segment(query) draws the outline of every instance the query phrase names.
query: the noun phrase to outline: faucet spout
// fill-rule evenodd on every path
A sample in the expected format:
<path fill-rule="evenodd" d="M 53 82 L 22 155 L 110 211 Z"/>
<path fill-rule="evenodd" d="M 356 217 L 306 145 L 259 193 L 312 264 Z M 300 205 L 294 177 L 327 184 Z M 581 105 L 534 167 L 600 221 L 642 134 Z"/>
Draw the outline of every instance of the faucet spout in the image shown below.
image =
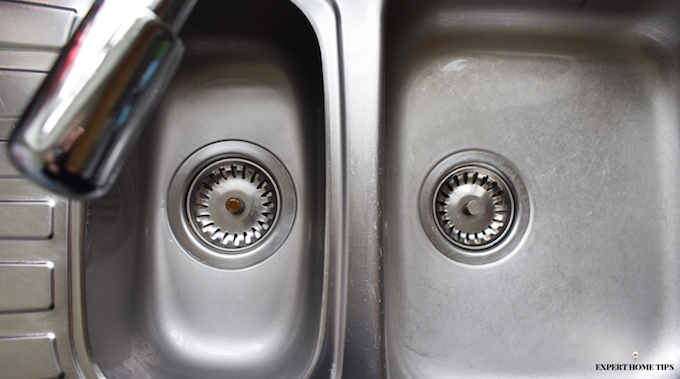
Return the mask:
<path fill-rule="evenodd" d="M 98 0 L 76 31 L 18 123 L 9 141 L 10 159 L 18 169 L 43 187 L 59 194 L 78 199 L 87 199 L 101 196 L 112 186 L 129 151 L 136 141 L 148 114 L 169 82 L 178 65 L 184 50 L 183 45 L 177 34 L 194 5 L 195 0 Z"/>

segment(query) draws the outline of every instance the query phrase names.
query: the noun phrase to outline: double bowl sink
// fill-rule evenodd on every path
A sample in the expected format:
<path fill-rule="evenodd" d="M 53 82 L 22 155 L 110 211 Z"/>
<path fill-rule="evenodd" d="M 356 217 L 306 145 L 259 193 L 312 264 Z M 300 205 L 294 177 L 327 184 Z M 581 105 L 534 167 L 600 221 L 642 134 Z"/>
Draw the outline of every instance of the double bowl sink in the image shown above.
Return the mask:
<path fill-rule="evenodd" d="M 299 378 L 603 377 L 608 364 L 627 365 L 616 377 L 677 377 L 680 366 L 680 195 L 680 83 L 679 68 L 680 7 L 673 1 L 397 1 L 361 5 L 346 1 L 201 1 L 197 4 L 180 34 L 187 48 L 183 61 L 111 191 L 103 198 L 75 205 L 73 313 L 84 315 L 73 336 L 84 373 L 110 378 Z"/>

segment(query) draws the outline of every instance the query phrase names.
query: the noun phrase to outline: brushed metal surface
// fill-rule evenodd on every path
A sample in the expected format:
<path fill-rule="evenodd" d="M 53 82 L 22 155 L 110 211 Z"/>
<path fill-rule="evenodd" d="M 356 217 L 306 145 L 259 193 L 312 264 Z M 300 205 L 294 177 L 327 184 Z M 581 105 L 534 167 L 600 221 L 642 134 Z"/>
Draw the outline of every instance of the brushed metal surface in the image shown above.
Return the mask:
<path fill-rule="evenodd" d="M 48 51 L 22 50 L 0 50 L 0 70 L 5 69 L 9 70 L 28 71 L 48 72 L 52 67 L 58 56 L 57 52 Z"/>
<path fill-rule="evenodd" d="M 7 141 L 0 141 L 0 178 L 7 177 L 19 177 L 20 175 L 11 163 L 9 157 L 7 150 Z"/>
<path fill-rule="evenodd" d="M 44 73 L 16 71 L 8 70 L 0 70 L 0 117 L 12 116 L 19 117 L 27 105 L 46 76 Z"/>
<path fill-rule="evenodd" d="M 75 11 L 76 15 L 76 19 L 75 24 L 79 23 L 92 6 L 95 0 L 23 0 L 15 0 L 15 2 L 21 2 L 23 3 L 41 6 L 46 6 L 69 11 Z M 45 22 L 49 22 L 48 18 Z M 40 19 L 41 22 L 45 19 Z"/>
<path fill-rule="evenodd" d="M 53 264 L 50 262 L 30 261 L 18 262 L 6 262 L 0 261 L 0 313 L 34 312 L 41 311 L 48 311 L 52 309 L 54 305 L 54 290 L 53 286 L 54 278 Z"/>
<path fill-rule="evenodd" d="M 20 379 L 38 379 L 55 378 L 59 377 L 63 373 L 56 350 L 56 343 L 54 334 L 49 333 L 47 334 L 37 334 L 21 336 L 4 336 L 0 335 L 0 371 L 5 378 Z"/>
<path fill-rule="evenodd" d="M 7 139 L 10 135 L 12 131 L 17 120 L 18 119 L 10 117 L 8 118 L 4 118 L 0 117 L 0 141 L 3 141 Z"/>
<path fill-rule="evenodd" d="M 0 258 L 17 260 L 31 250 L 31 259 L 55 262 L 55 310 L 31 315 L 0 314 L 0 335 L 55 332 L 67 377 L 108 378 L 254 375 L 280 368 L 272 351 L 259 350 L 257 371 L 249 370 L 257 346 L 289 332 L 293 313 L 300 320 L 293 341 L 280 350 L 299 352 L 278 375 L 347 378 L 601 377 L 597 363 L 632 363 L 632 351 L 640 352 L 636 363 L 676 364 L 675 372 L 612 372 L 615 377 L 676 377 L 680 363 L 680 287 L 678 251 L 678 166 L 680 78 L 678 74 L 680 5 L 672 1 L 493 0 L 485 1 L 293 1 L 312 25 L 319 49 L 306 42 L 301 20 L 281 11 L 265 26 L 255 10 L 275 4 L 266 0 L 229 9 L 210 0 L 183 33 L 191 40 L 190 55 L 109 197 L 87 204 L 73 202 L 67 214 L 64 200 L 55 197 L 54 239 L 42 241 L 0 241 Z M 263 144 L 289 168 L 296 186 L 304 182 L 301 215 L 283 249 L 259 265 L 227 276 L 182 256 L 167 228 L 164 178 L 188 155 L 206 143 L 235 137 Z M 518 169 L 530 195 L 533 216 L 525 238 L 507 258 L 475 269 L 456 264 L 433 247 L 419 221 L 418 195 L 428 172 L 449 155 L 473 148 L 502 156 Z M 42 200 L 51 196 L 20 179 L 0 177 L 0 198 Z M 285 126 L 255 128 L 249 123 L 269 117 Z M 309 92 L 320 69 L 324 96 Z M 12 129 L 13 115 L 0 117 L 0 131 Z M 324 106 L 316 124 L 308 107 Z M 382 68 L 386 70 L 383 126 Z M 302 41 L 281 42 L 290 32 Z M 233 339 L 235 326 L 241 326 L 242 338 Z M 63 308 L 70 293 L 70 312 Z M 60 7 L 67 0 L 49 0 Z M 288 311 L 298 301 L 297 313 Z M 67 277 L 66 257 L 72 268 Z"/>
<path fill-rule="evenodd" d="M 0 220 L 0 239 L 20 239 L 24 240 L 43 239 L 48 239 L 52 237 L 53 233 L 53 224 L 54 202 L 50 201 L 4 201 L 0 199 L 0 214 L 2 217 Z"/>
<path fill-rule="evenodd" d="M 54 215 L 52 228 L 54 232 L 51 239 L 26 239 L 22 238 L 0 239 L 0 261 L 14 263 L 43 262 L 25 272 L 20 281 L 15 281 L 16 275 L 15 267 L 7 267 L 0 276 L 3 283 L 3 304 L 11 305 L 18 304 L 26 307 L 28 312 L 0 312 L 0 336 L 15 336 L 17 340 L 22 336 L 53 335 L 51 344 L 57 347 L 61 354 L 62 368 L 55 373 L 49 367 L 55 367 L 55 359 L 46 348 L 48 344 L 44 341 L 14 341 L 4 343 L 0 357 L 0 377 L 6 378 L 25 377 L 55 378 L 62 370 L 71 376 L 78 375 L 71 354 L 69 330 L 69 310 L 67 282 L 68 220 L 66 209 L 66 201 L 47 193 L 21 178 L 0 178 L 0 198 L 1 202 L 53 202 Z M 52 290 L 49 285 L 50 281 L 43 274 L 43 267 L 50 267 L 53 274 Z M 25 227 L 30 227 L 34 220 L 19 222 Z M 36 309 L 46 306 L 48 296 L 52 298 L 51 304 L 44 310 Z M 4 224 L 8 219 L 8 215 L 2 212 L 0 219 Z M 26 296 L 22 300 L 16 296 Z"/>
<path fill-rule="evenodd" d="M 8 165 L 6 143 L 0 144 L 0 202 L 29 203 L 29 213 L 41 208 L 43 214 L 43 204 L 53 204 L 52 239 L 26 239 L 22 238 L 0 239 L 0 262 L 22 263 L 17 267 L 4 265 L 0 277 L 2 297 L 0 303 L 7 312 L 0 312 L 0 377 L 41 379 L 64 377 L 77 378 L 82 372 L 72 351 L 69 321 L 72 314 L 69 308 L 68 274 L 69 222 L 66 200 L 50 194 L 18 176 Z M 74 25 L 84 14 L 93 0 L 44 0 L 40 4 L 0 1 L 0 30 L 0 69 L 4 78 L 0 90 L 0 114 L 0 140 L 7 139 L 21 111 L 44 76 L 41 72 L 48 71 L 56 53 Z M 46 222 L 42 214 L 35 218 L 22 213 L 0 213 L 0 223 L 10 228 L 13 235 L 17 230 L 37 228 L 43 235 Z M 22 8 L 21 18 L 8 19 L 7 7 Z M 58 3 L 58 10 L 48 8 L 49 3 Z M 13 312 L 21 307 L 24 312 Z"/>
<path fill-rule="evenodd" d="M 675 378 L 680 360 L 680 282 L 678 196 L 679 192 L 680 94 L 676 40 L 680 25 L 657 18 L 664 14 L 678 20 L 678 3 L 668 1 L 644 2 L 538 2 L 422 2 L 393 1 L 388 9 L 386 48 L 386 84 L 385 299 L 387 369 L 389 378 L 498 377 L 602 378 L 595 365 L 607 362 L 633 365 L 632 351 L 641 352 L 636 363 L 676 365 L 675 371 L 655 371 L 652 377 Z M 428 240 L 412 203 L 430 170 L 449 154 L 475 148 L 501 155 L 518 169 L 532 203 L 532 219 L 524 239 L 506 259 L 474 269 L 458 265 L 438 252 Z M 650 372 L 619 371 L 616 377 L 646 377 Z M 646 33 L 650 30 L 664 30 L 668 39 Z"/>
<path fill-rule="evenodd" d="M 344 156 L 338 158 L 344 160 L 347 193 L 346 206 L 343 210 L 347 225 L 347 292 L 346 303 L 347 311 L 346 332 L 343 349 L 344 357 L 342 368 L 343 377 L 356 379 L 384 377 L 384 355 L 383 342 L 381 265 L 382 208 L 383 174 L 382 161 L 383 147 L 382 95 L 382 70 L 383 11 L 388 1 L 378 0 L 369 1 L 339 0 L 334 2 L 340 19 L 340 44 L 343 85 L 342 89 L 344 120 L 342 134 L 346 144 Z"/>
<path fill-rule="evenodd" d="M 182 378 L 320 378 L 335 377 L 336 333 L 337 293 L 329 285 L 340 273 L 334 262 L 342 252 L 336 249 L 330 232 L 341 230 L 342 226 L 329 225 L 329 211 L 336 208 L 337 187 L 328 187 L 330 175 L 336 175 L 336 163 L 327 158 L 340 142 L 331 132 L 337 123 L 325 115 L 334 106 L 326 102 L 319 37 L 306 17 L 294 3 L 263 1 L 270 12 L 261 13 L 257 4 L 247 1 L 199 1 L 181 33 L 187 51 L 176 75 L 112 191 L 103 198 L 88 203 L 84 233 L 84 294 L 88 340 L 93 364 L 107 377 L 134 378 L 143 377 Z M 184 196 L 167 196 L 173 178 L 179 167 L 204 146 L 221 146 L 218 141 L 244 141 L 261 146 L 278 159 L 290 175 L 293 184 L 278 183 L 283 198 L 297 198 L 297 207 L 282 207 L 282 212 L 295 211 L 294 223 L 287 237 L 285 228 L 273 227 L 265 241 L 253 249 L 270 249 L 256 265 L 239 269 L 223 269 L 207 261 L 197 260 L 191 245 L 181 245 L 169 226 L 168 213 L 184 212 Z M 252 158 L 276 179 L 283 180 L 269 161 Z M 225 142 L 212 161 L 234 153 Z M 210 159 L 200 159 L 193 171 L 198 173 Z"/>
<path fill-rule="evenodd" d="M 65 44 L 70 35 L 72 26 L 76 19 L 76 12 L 67 8 L 57 8 L 35 4 L 5 1 L 0 1 L 0 48 L 25 49 L 58 50 Z"/>

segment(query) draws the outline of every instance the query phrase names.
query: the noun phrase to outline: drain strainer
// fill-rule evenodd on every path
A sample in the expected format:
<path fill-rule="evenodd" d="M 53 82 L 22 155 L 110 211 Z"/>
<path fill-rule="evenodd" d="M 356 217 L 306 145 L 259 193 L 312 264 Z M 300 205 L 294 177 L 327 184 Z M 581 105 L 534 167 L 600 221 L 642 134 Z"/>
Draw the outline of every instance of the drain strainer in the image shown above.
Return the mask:
<path fill-rule="evenodd" d="M 222 141 L 205 146 L 190 156 L 180 165 L 171 182 L 167 204 L 168 216 L 173 233 L 178 241 L 190 255 L 202 262 L 214 267 L 228 269 L 240 269 L 259 263 L 276 252 L 285 241 L 292 228 L 296 211 L 296 196 L 292 179 L 285 167 L 274 155 L 261 147 L 244 141 Z"/>
<path fill-rule="evenodd" d="M 450 241 L 460 247 L 472 250 L 484 249 L 492 246 L 502 239 L 512 222 L 514 206 L 513 196 L 507 184 L 499 174 L 485 168 L 477 166 L 467 166 L 456 169 L 443 180 L 437 188 L 433 206 L 433 211 L 441 231 Z"/>
<path fill-rule="evenodd" d="M 278 189 L 268 173 L 256 164 L 243 159 L 234 158 L 221 160 L 210 165 L 200 172 L 188 191 L 186 202 L 190 225 L 197 236 L 210 246 L 220 250 L 235 251 L 254 245 L 265 237 L 275 221 L 278 208 Z"/>
<path fill-rule="evenodd" d="M 428 236 L 433 243 L 442 253 L 459 262 L 469 264 L 485 264 L 494 262 L 508 255 L 518 247 L 529 225 L 530 213 L 529 198 L 525 187 L 516 170 L 504 159 L 492 154 L 480 151 L 468 151 L 455 154 L 445 159 L 437 165 L 427 177 L 422 189 L 419 203 L 421 220 Z"/>

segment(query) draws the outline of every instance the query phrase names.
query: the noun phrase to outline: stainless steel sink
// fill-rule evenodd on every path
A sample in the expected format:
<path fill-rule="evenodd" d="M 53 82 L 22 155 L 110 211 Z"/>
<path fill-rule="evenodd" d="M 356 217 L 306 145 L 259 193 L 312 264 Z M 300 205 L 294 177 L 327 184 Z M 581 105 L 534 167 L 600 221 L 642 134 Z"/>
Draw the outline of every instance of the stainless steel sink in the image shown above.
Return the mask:
<path fill-rule="evenodd" d="M 680 4 L 674 1 L 544 0 L 483 1 L 199 0 L 180 33 L 187 52 L 110 192 L 101 199 L 82 202 L 63 198 L 32 185 L 13 169 L 4 152 L 0 159 L 0 377 L 27 379 L 62 378 L 122 379 L 197 378 L 576 378 L 675 378 L 680 370 L 680 215 L 680 106 Z M 11 130 L 69 34 L 92 5 L 92 0 L 0 1 L 0 66 L 0 149 L 5 150 Z"/>
<path fill-rule="evenodd" d="M 315 30 L 300 9 L 290 2 L 234 2 L 200 1 L 181 32 L 186 49 L 182 64 L 112 190 L 103 198 L 86 203 L 82 250 L 84 306 L 91 365 L 108 378 L 273 378 L 329 377 L 328 365 L 333 364 L 333 303 L 337 297 L 328 285 L 338 274 L 333 261 L 338 254 L 328 233 L 331 227 L 328 179 L 335 164 L 327 160 L 335 140 L 328 134 L 331 126 L 326 109 L 320 48 Z M 199 195 L 216 199 L 212 214 L 244 225 L 225 225 L 222 234 L 212 228 L 219 220 L 205 221 L 203 204 L 194 204 Z M 230 212 L 224 201 L 243 201 Z M 219 180 L 209 171 L 199 178 L 206 167 L 215 167 Z M 256 221 L 247 217 L 258 212 L 262 214 Z M 255 199 L 245 197 L 252 188 Z M 232 186 L 222 194 L 220 188 Z"/>
<path fill-rule="evenodd" d="M 393 1 L 388 5 L 386 43 L 384 299 L 387 373 L 390 378 L 502 377 L 604 377 L 599 364 L 680 364 L 680 339 L 678 235 L 678 105 L 678 5 L 672 2 L 495 2 Z M 471 203 L 479 213 L 476 197 L 466 201 L 466 186 L 480 187 L 483 171 L 453 180 L 446 176 L 457 169 L 480 165 L 498 173 L 513 187 L 515 218 L 509 221 L 509 201 L 498 198 L 494 203 L 510 226 L 498 245 L 486 244 L 493 238 L 453 217 L 474 218 L 463 206 Z M 627 377 L 677 377 L 677 371 L 641 371 L 616 372 Z M 445 188 L 437 195 L 437 184 Z"/>

